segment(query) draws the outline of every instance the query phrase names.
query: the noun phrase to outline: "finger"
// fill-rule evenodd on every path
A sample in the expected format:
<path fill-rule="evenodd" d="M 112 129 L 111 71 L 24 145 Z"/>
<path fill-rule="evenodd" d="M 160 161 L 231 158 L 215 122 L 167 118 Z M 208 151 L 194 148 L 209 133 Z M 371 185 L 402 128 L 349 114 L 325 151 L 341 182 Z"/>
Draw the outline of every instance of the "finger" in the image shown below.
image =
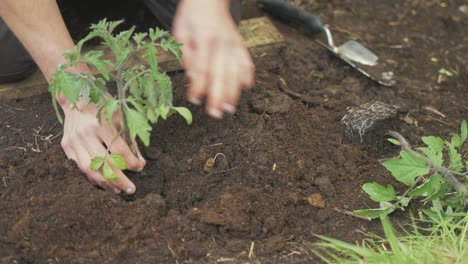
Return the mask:
<path fill-rule="evenodd" d="M 189 101 L 194 104 L 199 105 L 204 96 L 206 95 L 209 75 L 209 71 L 211 62 L 211 57 L 210 52 L 213 44 L 213 40 L 207 39 L 209 40 L 200 40 L 196 41 L 196 45 L 193 51 L 189 51 L 192 53 L 187 59 L 187 69 L 190 73 L 190 83 L 187 95 Z"/>
<path fill-rule="evenodd" d="M 240 75 L 240 70 L 237 64 L 233 63 L 226 65 L 226 73 L 224 76 L 223 99 L 223 103 L 222 106 L 224 111 L 231 114 L 235 113 L 236 108 L 241 92 L 242 85 Z M 235 61 L 236 57 L 235 59 L 231 54 L 231 61 Z"/>
<path fill-rule="evenodd" d="M 124 175 L 122 171 L 118 169 L 107 159 L 108 164 L 110 165 L 114 172 L 117 177 L 117 181 L 111 181 L 107 180 L 101 171 L 92 171 L 94 172 L 98 172 L 101 178 L 100 181 L 104 180 L 106 184 L 116 191 L 123 191 L 129 194 L 133 194 L 135 191 L 135 185 Z M 90 161 L 94 157 L 98 156 L 99 157 L 103 157 L 106 153 L 106 149 L 98 139 L 93 140 L 87 140 L 87 148 L 89 159 Z"/>
<path fill-rule="evenodd" d="M 138 157 L 135 156 L 130 147 L 123 138 L 119 136 L 117 137 L 111 133 L 107 129 L 100 132 L 100 137 L 103 142 L 107 145 L 109 149 L 112 154 L 118 154 L 122 156 L 125 160 L 127 168 L 132 171 L 136 171 L 138 172 L 142 171 L 146 163 L 139 150 L 136 142 L 132 142 L 138 155 Z"/>
<path fill-rule="evenodd" d="M 113 186 L 114 186 L 120 190 L 125 192 L 127 194 L 134 194 L 136 190 L 136 187 L 121 170 L 117 168 L 111 163 L 109 163 L 110 166 L 117 177 L 117 180 L 112 182 Z"/>
<path fill-rule="evenodd" d="M 99 186 L 104 189 L 108 189 L 106 188 L 109 187 L 115 191 L 116 191 L 114 187 L 105 178 L 100 171 L 95 171 L 91 169 L 91 161 L 92 157 L 84 146 L 80 144 L 77 144 L 76 146 L 75 144 L 77 156 L 77 163 L 79 168 L 87 177 L 89 181 Z M 96 156 L 104 156 L 102 155 L 93 155 Z M 105 153 L 105 148 L 104 151 Z"/>
<path fill-rule="evenodd" d="M 219 46 L 214 52 L 211 70 L 210 71 L 210 81 L 208 98 L 207 103 L 207 111 L 210 116 L 216 119 L 221 119 L 223 115 L 223 109 L 222 105 L 223 103 L 224 86 L 227 85 L 226 80 L 227 79 L 226 75 L 228 74 L 227 69 L 228 63 L 226 55 L 229 54 L 224 46 Z"/>
<path fill-rule="evenodd" d="M 241 66 L 240 64 L 240 66 L 241 72 L 239 76 L 243 88 L 247 88 L 248 89 L 252 87 L 255 83 L 255 66 L 252 60 L 252 58 L 249 52 L 244 48 L 240 51 Z"/>

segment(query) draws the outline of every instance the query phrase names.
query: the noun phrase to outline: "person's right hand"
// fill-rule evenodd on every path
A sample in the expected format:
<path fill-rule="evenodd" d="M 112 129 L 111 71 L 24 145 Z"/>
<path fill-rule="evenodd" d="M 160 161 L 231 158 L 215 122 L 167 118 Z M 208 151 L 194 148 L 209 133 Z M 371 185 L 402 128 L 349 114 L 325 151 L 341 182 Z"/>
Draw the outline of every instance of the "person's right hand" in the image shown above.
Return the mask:
<path fill-rule="evenodd" d="M 62 147 L 68 158 L 74 160 L 80 169 L 88 178 L 91 182 L 105 189 L 110 188 L 117 193 L 122 191 L 128 194 L 132 194 L 136 192 L 136 187 L 126 176 L 122 171 L 114 167 L 113 168 L 115 174 L 119 179 L 113 183 L 105 178 L 102 171 L 95 171 L 91 169 L 91 158 L 98 156 L 103 157 L 106 153 L 106 146 L 110 146 L 110 153 L 119 154 L 125 158 L 128 169 L 134 171 L 141 171 L 144 167 L 146 163 L 141 155 L 135 141 L 134 143 L 140 157 L 135 157 L 125 140 L 120 136 L 116 136 L 121 123 L 121 114 L 115 114 L 113 128 L 111 131 L 104 118 L 102 118 L 102 126 L 98 123 L 97 116 L 98 108 L 92 103 L 85 106 L 80 102 L 73 109 L 63 98 L 60 101 L 65 116 L 64 123 L 64 134 L 61 143 Z"/>

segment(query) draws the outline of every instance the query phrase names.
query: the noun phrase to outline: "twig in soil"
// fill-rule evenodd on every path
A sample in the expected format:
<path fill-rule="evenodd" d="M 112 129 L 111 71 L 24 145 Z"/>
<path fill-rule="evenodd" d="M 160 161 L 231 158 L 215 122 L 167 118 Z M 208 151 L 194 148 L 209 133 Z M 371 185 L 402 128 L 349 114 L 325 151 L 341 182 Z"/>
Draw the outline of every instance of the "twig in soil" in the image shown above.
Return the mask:
<path fill-rule="evenodd" d="M 5 187 L 7 187 L 6 178 L 9 178 L 7 177 L 3 177 L 2 179 Z"/>
<path fill-rule="evenodd" d="M 173 247 L 171 247 L 169 242 L 167 242 L 167 246 L 169 250 L 170 251 L 173 258 L 175 259 L 176 263 L 177 264 L 179 264 L 178 258 L 176 252 L 171 248 Z"/>
<path fill-rule="evenodd" d="M 371 218 L 363 216 L 353 213 L 353 212 L 342 209 L 336 207 L 332 208 L 337 212 L 342 214 L 350 216 L 361 219 L 369 221 L 371 221 Z"/>
<path fill-rule="evenodd" d="M 222 153 L 219 153 L 215 154 L 215 155 L 213 159 L 213 160 L 215 163 L 218 156 L 223 156 L 224 159 L 226 159 L 226 156 Z"/>
<path fill-rule="evenodd" d="M 252 240 L 250 247 L 248 257 L 250 259 L 253 257 L 254 253 L 255 242 L 253 241 Z"/>
<path fill-rule="evenodd" d="M 424 109 L 436 114 L 444 118 L 446 118 L 446 115 L 442 113 L 438 110 L 433 107 L 429 106 L 425 106 Z"/>
<path fill-rule="evenodd" d="M 1 152 L 15 149 L 19 149 L 25 152 L 26 154 L 27 150 L 25 147 L 11 146 L 13 147 L 8 147 L 1 150 L 0 151 Z"/>
<path fill-rule="evenodd" d="M 282 77 L 279 77 L 279 87 L 281 91 L 293 98 L 298 99 L 307 104 L 309 104 L 313 106 L 317 106 L 322 105 L 323 101 L 324 100 L 318 98 L 307 95 L 300 94 L 293 91 L 289 89 L 289 87 L 286 82 Z"/>
<path fill-rule="evenodd" d="M 234 170 L 238 168 L 237 166 L 229 169 L 228 169 L 220 171 L 215 171 L 208 174 L 208 175 L 219 174 L 229 172 Z"/>
<path fill-rule="evenodd" d="M 408 152 L 417 157 L 422 159 L 433 169 L 438 173 L 442 175 L 453 188 L 464 197 L 468 197 L 468 191 L 465 185 L 459 182 L 455 176 L 467 177 L 467 173 L 462 173 L 454 171 L 444 167 L 438 166 L 429 159 L 423 155 L 418 152 L 414 151 L 411 146 L 408 142 L 403 136 L 398 133 L 390 130 L 388 134 L 396 139 L 400 142 L 402 149 Z"/>

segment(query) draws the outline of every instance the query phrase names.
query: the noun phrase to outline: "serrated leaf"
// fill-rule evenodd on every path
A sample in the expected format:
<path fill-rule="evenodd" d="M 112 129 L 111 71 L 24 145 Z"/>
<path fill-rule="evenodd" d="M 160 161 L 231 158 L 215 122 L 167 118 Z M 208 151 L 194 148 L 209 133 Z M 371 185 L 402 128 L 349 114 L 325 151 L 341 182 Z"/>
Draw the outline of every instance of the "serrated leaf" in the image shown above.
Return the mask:
<path fill-rule="evenodd" d="M 81 89 L 79 78 L 75 74 L 68 72 L 59 70 L 55 73 L 52 78 L 51 86 L 55 88 L 53 91 L 62 92 L 72 105 L 75 105 L 78 101 L 80 97 Z"/>
<path fill-rule="evenodd" d="M 401 144 L 399 141 L 393 138 L 388 138 L 387 140 L 391 143 L 395 145 L 400 146 Z"/>
<path fill-rule="evenodd" d="M 145 51 L 143 54 L 143 58 L 146 58 L 151 69 L 153 73 L 158 73 L 159 71 L 158 66 L 157 53 L 157 49 L 153 46 L 150 44 L 146 44 L 148 45 L 145 45 L 146 50 Z"/>
<path fill-rule="evenodd" d="M 118 180 L 118 178 L 116 174 L 115 174 L 113 170 L 107 162 L 105 162 L 103 166 L 103 173 L 105 178 L 112 182 L 114 182 Z"/>
<path fill-rule="evenodd" d="M 97 157 L 93 157 L 91 161 L 91 165 L 90 166 L 92 170 L 97 171 L 103 166 L 105 159 L 104 157 L 100 157 L 96 156 Z"/>
<path fill-rule="evenodd" d="M 172 83 L 170 77 L 166 74 L 156 74 L 155 76 L 160 93 L 160 96 L 158 104 L 161 105 L 168 106 L 172 106 L 173 95 L 172 90 Z"/>
<path fill-rule="evenodd" d="M 166 120 L 170 112 L 170 108 L 166 106 L 161 104 L 157 109 L 156 111 L 161 117 L 162 118 L 165 120 Z"/>
<path fill-rule="evenodd" d="M 394 189 L 392 185 L 387 185 L 387 187 L 385 187 L 375 182 L 371 183 L 367 183 L 363 185 L 363 190 L 369 195 L 372 200 L 378 202 L 387 201 L 391 201 L 396 199 L 396 194 Z"/>
<path fill-rule="evenodd" d="M 113 123 L 113 116 L 115 112 L 119 109 L 119 101 L 115 99 L 112 98 L 107 101 L 106 102 L 104 105 L 104 115 L 107 123 L 109 127 L 112 127 Z"/>
<path fill-rule="evenodd" d="M 117 154 L 110 154 L 109 157 L 113 165 L 117 168 L 121 170 L 126 170 L 127 168 L 125 160 L 121 155 Z"/>
<path fill-rule="evenodd" d="M 141 33 L 135 33 L 133 37 L 133 41 L 134 39 L 135 43 L 140 44 L 143 42 L 144 38 L 148 36 L 148 34 L 146 33 L 139 32 Z"/>
<path fill-rule="evenodd" d="M 150 106 L 154 108 L 158 106 L 159 102 L 159 98 L 161 97 L 161 92 L 159 88 L 154 81 L 151 76 L 147 76 L 149 77 L 142 81 L 142 84 L 144 84 L 144 93 L 147 99 Z"/>
<path fill-rule="evenodd" d="M 462 124 L 461 125 L 461 139 L 463 143 L 467 138 L 468 136 L 468 128 L 466 120 L 463 120 Z"/>
<path fill-rule="evenodd" d="M 159 115 L 160 114 L 158 114 L 153 110 L 155 109 L 149 108 L 147 110 L 147 117 L 150 122 L 154 124 L 155 123 L 158 121 Z"/>
<path fill-rule="evenodd" d="M 444 160 L 443 159 L 443 152 L 440 151 L 438 152 L 430 148 L 426 147 L 421 147 L 423 148 L 417 148 L 417 150 L 421 151 L 431 162 L 437 166 L 442 166 Z"/>
<path fill-rule="evenodd" d="M 453 135 L 452 136 L 451 143 L 455 148 L 459 148 L 462 144 L 463 143 L 460 136 L 461 135 L 455 134 Z"/>
<path fill-rule="evenodd" d="M 397 207 L 393 205 L 387 205 L 387 207 L 384 207 L 373 209 L 356 210 L 353 212 L 359 215 L 368 217 L 372 219 L 383 217 L 391 213 L 397 209 Z"/>
<path fill-rule="evenodd" d="M 449 148 L 448 151 L 450 161 L 449 166 L 452 169 L 458 172 L 462 170 L 463 169 L 462 158 L 461 156 L 452 144 L 447 144 L 448 148 Z"/>
<path fill-rule="evenodd" d="M 130 96 L 130 97 L 127 98 L 127 99 L 137 111 L 144 115 L 145 115 L 146 111 L 145 112 L 145 107 L 141 104 L 137 102 L 134 98 Z"/>
<path fill-rule="evenodd" d="M 128 126 L 132 139 L 135 139 L 137 135 L 138 136 L 144 144 L 146 146 L 148 146 L 150 141 L 150 132 L 152 128 L 151 127 L 148 123 L 146 117 L 137 111 L 129 108 L 125 108 L 125 113 L 127 120 Z"/>
<path fill-rule="evenodd" d="M 109 72 L 106 67 L 111 65 L 110 61 L 106 60 L 101 60 L 101 58 L 104 54 L 104 51 L 93 50 L 91 51 L 90 51 L 80 58 L 80 61 L 82 61 L 86 63 L 95 67 L 100 73 L 104 78 L 105 80 L 109 80 L 110 78 Z"/>
<path fill-rule="evenodd" d="M 436 152 L 440 152 L 442 151 L 444 147 L 444 143 L 442 139 L 439 137 L 432 136 L 428 136 L 426 137 L 422 137 L 422 140 L 428 147 Z"/>
<path fill-rule="evenodd" d="M 445 181 L 442 181 L 442 182 L 437 190 L 437 188 L 435 189 L 433 194 L 429 195 L 428 197 L 423 199 L 423 201 L 427 202 L 428 201 L 433 201 L 440 198 L 441 197 L 445 196 L 447 192 L 450 188 L 449 184 Z"/>
<path fill-rule="evenodd" d="M 400 151 L 400 158 L 395 158 L 384 162 L 383 165 L 386 169 L 390 171 L 395 178 L 401 182 L 409 186 L 414 183 L 416 177 L 422 176 L 428 174 L 430 170 L 424 160 L 406 151 Z"/>
<path fill-rule="evenodd" d="M 437 174 L 435 174 L 428 179 L 422 184 L 418 186 L 407 194 L 414 197 L 421 196 L 428 196 L 438 191 L 440 187 L 441 183 L 443 179 L 441 175 Z"/>
<path fill-rule="evenodd" d="M 192 122 L 192 114 L 189 109 L 188 109 L 184 107 L 171 107 L 171 110 L 173 110 L 179 113 L 186 121 L 189 126 Z"/>

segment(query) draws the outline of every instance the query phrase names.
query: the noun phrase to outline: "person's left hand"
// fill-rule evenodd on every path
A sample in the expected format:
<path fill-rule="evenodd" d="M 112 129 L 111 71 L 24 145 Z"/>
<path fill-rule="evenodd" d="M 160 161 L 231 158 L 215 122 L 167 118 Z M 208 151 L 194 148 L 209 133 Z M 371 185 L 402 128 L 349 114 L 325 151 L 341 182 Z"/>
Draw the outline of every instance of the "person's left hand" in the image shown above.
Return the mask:
<path fill-rule="evenodd" d="M 207 96 L 206 110 L 211 117 L 221 119 L 224 113 L 234 113 L 243 88 L 250 88 L 254 83 L 254 72 L 255 68 L 250 55 L 234 22 L 229 11 L 230 0 L 182 0 L 178 7 L 173 27 L 173 33 L 177 41 L 183 44 L 183 64 L 190 81 L 187 97 L 190 102 L 199 105 L 204 97 Z"/>

